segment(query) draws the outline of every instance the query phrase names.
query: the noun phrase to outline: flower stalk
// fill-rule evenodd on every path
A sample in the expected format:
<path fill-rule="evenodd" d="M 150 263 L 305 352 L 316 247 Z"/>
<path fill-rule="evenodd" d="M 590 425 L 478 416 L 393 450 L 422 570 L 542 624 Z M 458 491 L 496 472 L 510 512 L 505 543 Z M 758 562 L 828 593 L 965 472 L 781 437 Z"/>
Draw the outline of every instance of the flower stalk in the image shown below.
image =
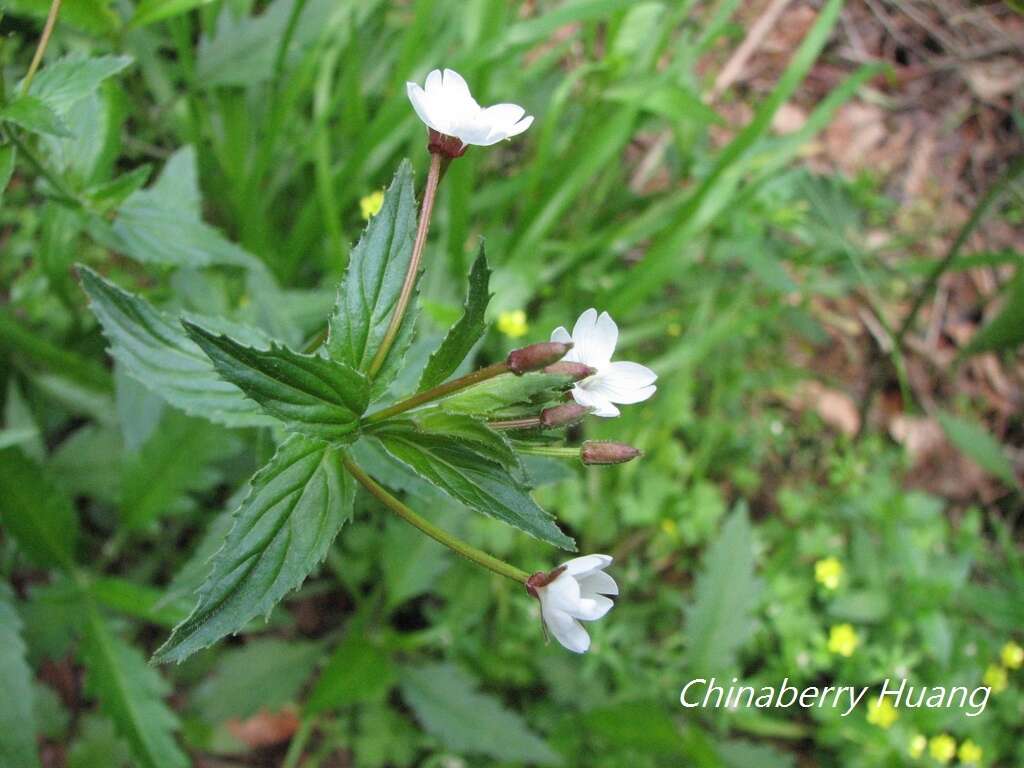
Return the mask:
<path fill-rule="evenodd" d="M 346 470 L 370 493 L 399 517 L 425 534 L 469 560 L 497 574 L 526 585 L 530 578 L 530 574 L 473 546 L 429 522 L 391 494 L 366 473 L 347 455 L 343 455 L 342 462 Z"/>
<path fill-rule="evenodd" d="M 420 264 L 428 233 L 439 182 L 449 160 L 438 153 L 432 153 L 413 250 L 407 271 L 396 306 L 380 346 L 367 371 L 368 375 L 372 380 L 380 370 L 397 336 L 415 286 Z"/>
<path fill-rule="evenodd" d="M 507 363 L 503 361 L 480 369 L 464 376 L 450 381 L 424 391 L 388 407 L 370 414 L 362 420 L 365 425 L 377 423 L 402 413 L 442 398 L 461 390 L 509 372 Z"/>

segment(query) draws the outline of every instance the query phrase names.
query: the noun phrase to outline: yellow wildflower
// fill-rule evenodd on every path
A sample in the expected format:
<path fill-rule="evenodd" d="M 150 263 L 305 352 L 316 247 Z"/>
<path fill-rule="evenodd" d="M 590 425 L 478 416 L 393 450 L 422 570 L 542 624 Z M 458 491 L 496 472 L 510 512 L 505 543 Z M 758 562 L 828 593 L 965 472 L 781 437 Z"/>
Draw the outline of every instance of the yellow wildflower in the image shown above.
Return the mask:
<path fill-rule="evenodd" d="M 1004 666 L 1010 669 L 1019 669 L 1024 663 L 1024 649 L 1015 642 L 1011 641 L 1005 644 L 1001 651 L 1001 659 Z"/>
<path fill-rule="evenodd" d="M 885 730 L 889 729 L 899 717 L 898 713 L 893 704 L 886 699 L 879 703 L 877 699 L 869 700 L 868 707 L 867 721 L 871 724 L 875 725 Z"/>
<path fill-rule="evenodd" d="M 361 198 L 360 201 L 360 208 L 363 219 L 367 221 L 377 214 L 381 210 L 384 199 L 384 194 L 382 190 L 376 190 Z"/>
<path fill-rule="evenodd" d="M 497 325 L 499 331 L 505 335 L 513 339 L 525 336 L 529 328 L 527 321 L 525 312 L 520 309 L 515 310 L 500 312 Z"/>
<path fill-rule="evenodd" d="M 815 580 L 828 590 L 833 590 L 837 589 L 840 583 L 844 570 L 842 563 L 836 557 L 827 557 L 816 562 L 814 567 L 815 573 Z"/>
<path fill-rule="evenodd" d="M 956 754 L 956 742 L 949 734 L 941 734 L 930 739 L 929 744 L 929 753 L 932 758 L 941 764 L 945 765 L 951 761 Z"/>
<path fill-rule="evenodd" d="M 980 763 L 983 756 L 983 751 L 981 747 L 969 739 L 962 743 L 959 749 L 958 754 L 960 762 L 966 765 L 976 765 Z"/>
<path fill-rule="evenodd" d="M 918 759 L 923 755 L 927 745 L 927 740 L 923 734 L 916 734 L 911 740 L 908 749 L 908 753 L 912 759 Z"/>
<path fill-rule="evenodd" d="M 1008 678 L 1006 669 L 996 664 L 990 664 L 986 669 L 983 678 L 983 683 L 990 688 L 992 693 L 999 693 L 1006 689 L 1008 682 Z"/>
<path fill-rule="evenodd" d="M 848 623 L 833 626 L 830 630 L 827 647 L 829 652 L 846 657 L 850 657 L 860 643 L 860 639 L 855 629 Z"/>

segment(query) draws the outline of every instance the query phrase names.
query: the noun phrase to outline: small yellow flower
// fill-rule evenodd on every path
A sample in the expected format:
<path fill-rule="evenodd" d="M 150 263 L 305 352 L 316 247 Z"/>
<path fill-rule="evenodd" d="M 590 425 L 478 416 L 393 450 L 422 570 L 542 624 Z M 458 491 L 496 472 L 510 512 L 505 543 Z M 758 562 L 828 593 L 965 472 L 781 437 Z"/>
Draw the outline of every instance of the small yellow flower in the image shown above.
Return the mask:
<path fill-rule="evenodd" d="M 1004 666 L 1010 669 L 1019 669 L 1024 663 L 1024 649 L 1015 642 L 1011 641 L 1005 644 L 1001 651 L 1001 659 Z"/>
<path fill-rule="evenodd" d="M 893 704 L 886 699 L 879 703 L 876 698 L 868 702 L 868 707 L 867 721 L 871 724 L 875 725 L 885 730 L 889 729 L 894 723 L 898 719 L 899 715 Z"/>
<path fill-rule="evenodd" d="M 381 210 L 384 199 L 384 194 L 382 190 L 377 190 L 365 196 L 360 199 L 360 208 L 363 219 L 367 221 L 377 214 Z"/>
<path fill-rule="evenodd" d="M 990 688 L 992 693 L 999 693 L 1007 688 L 1008 678 L 1006 669 L 996 664 L 990 664 L 986 669 L 983 678 L 983 683 Z"/>
<path fill-rule="evenodd" d="M 923 734 L 916 734 L 911 740 L 908 749 L 908 753 L 912 759 L 918 759 L 923 755 L 927 745 L 927 740 Z"/>
<path fill-rule="evenodd" d="M 525 336 L 529 328 L 527 321 L 525 312 L 520 309 L 515 310 L 500 312 L 497 325 L 499 331 L 505 335 L 513 339 Z"/>
<path fill-rule="evenodd" d="M 956 754 L 956 742 L 949 734 L 941 734 L 930 739 L 929 744 L 929 753 L 932 758 L 941 764 L 945 765 L 951 761 Z"/>
<path fill-rule="evenodd" d="M 666 332 L 670 337 L 679 337 L 682 333 L 683 330 L 682 325 L 677 322 L 671 322 L 667 325 Z"/>
<path fill-rule="evenodd" d="M 840 583 L 844 570 L 842 563 L 836 557 L 829 557 L 819 560 L 815 564 L 815 580 L 822 585 L 828 590 L 833 590 L 837 589 Z"/>
<path fill-rule="evenodd" d="M 846 657 L 851 657 L 860 642 L 860 638 L 852 625 L 845 623 L 839 625 L 833 626 L 830 630 L 827 647 L 829 652 Z"/>
<path fill-rule="evenodd" d="M 981 747 L 969 739 L 961 744 L 958 753 L 959 760 L 962 764 L 969 765 L 976 765 L 981 762 L 983 755 L 983 751 Z"/>
<path fill-rule="evenodd" d="M 678 525 L 676 521 L 672 519 L 667 518 L 662 520 L 660 526 L 662 531 L 667 535 L 674 538 L 678 537 Z"/>

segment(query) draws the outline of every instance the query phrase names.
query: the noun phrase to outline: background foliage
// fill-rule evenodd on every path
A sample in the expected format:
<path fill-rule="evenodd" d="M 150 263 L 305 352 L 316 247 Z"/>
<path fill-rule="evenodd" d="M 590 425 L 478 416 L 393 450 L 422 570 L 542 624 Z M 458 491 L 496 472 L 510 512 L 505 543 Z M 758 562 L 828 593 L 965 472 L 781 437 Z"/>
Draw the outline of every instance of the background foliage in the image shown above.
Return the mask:
<path fill-rule="evenodd" d="M 942 403 L 922 402 L 908 388 L 903 344 L 880 348 L 856 387 L 878 378 L 905 397 L 901 408 L 933 412 L 952 443 L 994 478 L 994 493 L 958 503 L 905 486 L 910 459 L 872 420 L 848 435 L 825 410 L 793 405 L 838 375 L 812 363 L 833 342 L 830 315 L 872 311 L 891 340 L 908 295 L 932 266 L 912 258 L 885 261 L 866 231 L 885 227 L 892 205 L 873 179 L 814 174 L 796 159 L 879 68 L 857 68 L 819 101 L 794 133 L 772 132 L 772 118 L 799 90 L 837 25 L 841 2 L 824 2 L 776 81 L 737 127 L 706 99 L 712 77 L 699 65 L 743 36 L 731 19 L 739 4 L 573 0 L 563 3 L 180 0 L 129 2 L 66 0 L 42 67 L 25 93 L 21 90 L 48 4 L 12 0 L 2 22 L 4 103 L 0 111 L 0 376 L 4 426 L 0 432 L 0 674 L 0 762 L 5 766 L 168 766 L 234 764 L 728 766 L 912 764 L 913 737 L 946 734 L 981 745 L 985 764 L 1016 765 L 1023 759 L 1021 674 L 1000 653 L 1022 628 L 1019 458 L 986 428 L 971 392 L 944 392 Z M 462 71 L 484 103 L 516 100 L 538 119 L 526 136 L 492 151 L 472 150 L 452 165 L 438 202 L 421 290 L 420 337 L 399 377 L 416 382 L 429 353 L 461 311 L 464 285 L 482 236 L 492 268 L 491 329 L 473 357 L 486 364 L 594 306 L 611 311 L 623 330 L 623 353 L 660 373 L 658 396 L 609 424 L 590 419 L 575 436 L 626 439 L 645 450 L 644 460 L 602 471 L 556 467 L 537 496 L 585 550 L 613 553 L 623 594 L 583 658 L 543 643 L 536 604 L 506 582 L 479 571 L 393 518 L 364 494 L 319 571 L 267 617 L 179 666 L 146 662 L 185 614 L 254 471 L 271 457 L 277 436 L 266 420 L 225 397 L 217 424 L 188 414 L 187 393 L 196 371 L 186 354 L 161 373 L 183 400 L 156 398 L 127 359 L 112 364 L 73 265 L 80 262 L 160 307 L 232 333 L 243 323 L 296 347 L 318 335 L 363 224 L 359 200 L 386 185 L 403 157 L 424 178 L 424 132 L 404 96 L 404 82 L 442 64 Z M 905 710 L 885 728 L 866 712 L 681 711 L 678 690 L 693 675 L 764 683 L 869 685 L 902 674 L 924 684 L 1000 684 L 984 716 L 968 720 L 955 711 Z M 530 571 L 552 565 L 553 548 L 490 521 L 464 515 L 440 496 L 394 477 L 391 484 L 433 520 Z M 963 355 L 990 350 L 1014 361 L 1024 298 L 1019 252 L 976 253 L 961 241 L 947 266 L 1010 265 L 1003 305 Z M 987 215 L 1019 222 L 1019 190 L 994 199 Z M 829 646 L 832 628 L 850 623 L 859 642 L 848 657 Z M 815 579 L 815 563 L 834 556 L 843 568 L 835 590 Z M 1022 435 L 1019 410 L 1000 434 Z M 899 231 L 884 246 L 913 252 Z"/>

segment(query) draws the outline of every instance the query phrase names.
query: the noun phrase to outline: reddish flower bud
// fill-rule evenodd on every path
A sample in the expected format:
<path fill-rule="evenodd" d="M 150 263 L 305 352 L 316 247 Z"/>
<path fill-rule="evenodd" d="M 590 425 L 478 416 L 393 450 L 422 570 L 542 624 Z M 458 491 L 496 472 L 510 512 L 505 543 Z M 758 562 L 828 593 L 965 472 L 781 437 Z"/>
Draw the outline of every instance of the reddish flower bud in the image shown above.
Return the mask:
<path fill-rule="evenodd" d="M 572 402 L 561 405 L 548 408 L 542 411 L 540 415 L 540 423 L 543 428 L 553 428 L 570 425 L 579 421 L 593 409 Z"/>
<path fill-rule="evenodd" d="M 576 362 L 560 361 L 544 367 L 543 372 L 549 374 L 571 376 L 574 381 L 579 381 L 597 373 L 596 369 L 585 364 Z"/>
<path fill-rule="evenodd" d="M 551 364 L 558 362 L 572 347 L 572 343 L 550 342 L 542 342 L 512 351 L 507 358 L 507 365 L 510 371 L 517 375 L 542 369 Z"/>
<path fill-rule="evenodd" d="M 625 463 L 641 455 L 641 451 L 627 444 L 610 441 L 585 441 L 581 448 L 580 454 L 582 462 L 587 465 L 600 464 L 614 464 Z"/>

